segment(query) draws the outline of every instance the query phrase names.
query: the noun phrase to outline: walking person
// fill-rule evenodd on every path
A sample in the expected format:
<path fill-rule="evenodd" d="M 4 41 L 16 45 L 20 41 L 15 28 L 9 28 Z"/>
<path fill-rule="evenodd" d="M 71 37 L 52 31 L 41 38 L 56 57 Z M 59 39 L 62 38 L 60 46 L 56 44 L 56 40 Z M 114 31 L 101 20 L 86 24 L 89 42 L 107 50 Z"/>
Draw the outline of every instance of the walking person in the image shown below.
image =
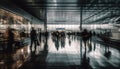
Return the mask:
<path fill-rule="evenodd" d="M 37 41 L 37 35 L 36 31 L 32 26 L 32 29 L 30 33 L 31 43 L 30 48 L 32 52 L 32 46 L 34 42 L 34 48 L 36 51 Z"/>

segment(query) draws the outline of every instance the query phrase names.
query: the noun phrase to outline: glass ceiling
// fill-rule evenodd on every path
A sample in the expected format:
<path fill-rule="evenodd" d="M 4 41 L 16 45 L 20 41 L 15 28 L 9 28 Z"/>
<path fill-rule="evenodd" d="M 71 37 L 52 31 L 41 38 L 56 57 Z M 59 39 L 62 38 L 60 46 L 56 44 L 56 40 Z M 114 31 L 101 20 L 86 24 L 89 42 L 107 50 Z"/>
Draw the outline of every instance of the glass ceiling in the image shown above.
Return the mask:
<path fill-rule="evenodd" d="M 64 10 L 67 9 L 77 9 L 78 8 L 77 5 L 77 1 L 79 0 L 47 0 L 47 23 L 50 24 L 79 24 L 80 20 L 80 13 L 81 12 L 77 11 L 76 12 L 71 10 L 67 11 Z"/>
<path fill-rule="evenodd" d="M 116 16 L 120 15 L 117 13 L 115 13 L 119 11 L 120 14 L 120 11 L 117 9 L 120 9 L 120 8 L 117 7 L 120 5 L 116 5 L 119 3 L 119 0 L 114 1 L 112 0 L 84 0 L 86 1 L 80 0 L 47 0 L 47 23 L 50 24 L 80 24 L 80 11 L 81 5 L 80 5 L 81 3 L 83 8 L 82 11 L 82 19 L 83 23 L 99 23 L 101 22 L 102 23 L 100 20 L 102 20 L 104 24 L 105 21 L 103 20 L 108 20 L 106 19 L 110 18 L 115 15 L 115 16 L 118 15 Z M 100 22 L 98 22 L 96 21 L 100 21 Z"/>
<path fill-rule="evenodd" d="M 103 20 L 107 20 L 109 18 L 116 16 L 120 16 L 120 0 L 11 0 L 13 3 L 20 6 L 33 15 L 39 18 L 41 18 L 41 13 L 39 13 L 41 8 L 47 8 L 47 23 L 49 24 L 53 24 L 51 23 L 56 24 L 80 24 L 80 16 L 81 6 L 82 8 L 82 19 L 83 23 L 87 24 L 96 23 L 101 23 L 106 22 Z M 102 21 L 104 22 L 101 22 Z"/>

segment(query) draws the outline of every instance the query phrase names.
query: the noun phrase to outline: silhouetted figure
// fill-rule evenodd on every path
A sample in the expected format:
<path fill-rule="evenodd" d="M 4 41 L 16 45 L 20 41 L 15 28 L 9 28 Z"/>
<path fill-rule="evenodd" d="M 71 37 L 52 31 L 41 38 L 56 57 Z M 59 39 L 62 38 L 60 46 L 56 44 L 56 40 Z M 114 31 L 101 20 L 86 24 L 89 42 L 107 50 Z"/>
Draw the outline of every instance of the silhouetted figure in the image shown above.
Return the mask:
<path fill-rule="evenodd" d="M 39 40 L 41 43 L 41 37 L 42 35 L 41 30 L 40 28 L 39 35 Z"/>
<path fill-rule="evenodd" d="M 36 31 L 32 26 L 32 29 L 30 33 L 31 43 L 30 48 L 32 51 L 32 46 L 34 42 L 35 45 L 34 47 L 36 51 L 37 41 L 37 35 Z"/>
<path fill-rule="evenodd" d="M 84 29 L 81 35 L 82 35 L 82 39 L 85 43 L 89 38 L 89 34 L 87 30 L 85 29 Z"/>
<path fill-rule="evenodd" d="M 93 36 L 97 35 L 96 34 L 94 30 L 93 32 Z"/>
<path fill-rule="evenodd" d="M 8 28 L 8 40 L 7 51 L 12 51 L 13 50 L 14 38 L 14 34 L 11 28 Z"/>
<path fill-rule="evenodd" d="M 61 37 L 65 37 L 65 32 L 62 31 L 61 33 Z"/>
<path fill-rule="evenodd" d="M 92 37 L 92 32 L 90 30 L 89 35 L 89 40 L 91 43 Z"/>
<path fill-rule="evenodd" d="M 47 30 L 46 32 L 45 30 L 44 35 L 44 36 L 48 38 L 48 34 L 49 35 Z"/>

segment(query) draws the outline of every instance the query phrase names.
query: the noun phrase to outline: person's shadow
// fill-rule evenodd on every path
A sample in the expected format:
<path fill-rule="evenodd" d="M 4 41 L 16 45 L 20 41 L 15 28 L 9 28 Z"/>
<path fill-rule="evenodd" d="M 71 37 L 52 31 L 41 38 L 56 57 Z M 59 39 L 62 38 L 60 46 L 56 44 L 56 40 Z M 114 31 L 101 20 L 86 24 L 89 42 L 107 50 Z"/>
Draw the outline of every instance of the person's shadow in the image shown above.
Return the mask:
<path fill-rule="evenodd" d="M 64 48 L 65 46 L 65 37 L 62 37 L 61 40 L 61 48 Z"/>
<path fill-rule="evenodd" d="M 43 52 L 42 50 L 40 55 L 39 56 L 39 60 L 40 58 L 39 63 L 40 64 L 36 64 L 36 69 L 39 68 L 46 69 L 47 65 L 46 60 L 48 53 L 48 37 L 45 37 L 45 42 Z"/>
<path fill-rule="evenodd" d="M 36 59 L 32 58 L 37 61 L 34 62 L 34 69 L 42 69 L 40 68 L 45 69 L 46 69 L 47 65 L 46 60 L 48 53 L 48 37 L 46 35 L 45 37 L 44 41 L 45 39 L 44 47 L 42 51 L 40 51 L 40 54 L 36 55 L 38 56 L 34 55 L 36 57 L 34 58 Z"/>
<path fill-rule="evenodd" d="M 88 46 L 89 50 L 88 52 L 91 52 L 92 50 L 92 45 L 91 40 L 89 44 L 88 42 Z"/>
<path fill-rule="evenodd" d="M 58 37 L 54 37 L 56 38 L 55 41 L 55 47 L 58 51 L 59 49 L 59 38 Z"/>
<path fill-rule="evenodd" d="M 109 49 L 109 45 L 106 45 L 105 47 L 105 51 L 104 56 L 109 59 L 111 56 L 111 51 Z"/>
<path fill-rule="evenodd" d="M 35 62 L 37 55 L 36 56 L 36 51 L 34 50 L 35 51 L 31 51 L 31 56 L 30 60 L 31 62 Z"/>
<path fill-rule="evenodd" d="M 71 40 L 69 38 L 69 46 L 71 46 Z"/>
<path fill-rule="evenodd" d="M 94 42 L 94 52 L 96 49 L 96 42 Z"/>
<path fill-rule="evenodd" d="M 48 51 L 48 36 L 49 35 L 45 36 L 45 42 L 43 51 L 46 52 L 44 51 Z"/>
<path fill-rule="evenodd" d="M 90 65 L 90 58 L 86 56 L 86 42 L 84 42 L 85 48 L 85 49 L 82 59 L 81 63 L 81 67 L 84 69 L 92 69 L 92 67 Z"/>

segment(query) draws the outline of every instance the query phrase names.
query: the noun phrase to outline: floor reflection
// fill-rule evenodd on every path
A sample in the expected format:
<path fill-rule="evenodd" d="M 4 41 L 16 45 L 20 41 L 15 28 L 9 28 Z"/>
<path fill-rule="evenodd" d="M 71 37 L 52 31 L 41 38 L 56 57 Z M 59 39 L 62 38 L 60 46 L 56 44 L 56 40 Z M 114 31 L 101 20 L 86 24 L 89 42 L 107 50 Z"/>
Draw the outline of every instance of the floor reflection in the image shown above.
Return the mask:
<path fill-rule="evenodd" d="M 114 69 L 112 68 L 119 69 L 120 67 L 120 52 L 119 50 L 112 47 L 110 45 L 103 42 L 100 42 L 96 40 L 98 39 L 97 37 L 93 37 L 87 41 L 82 40 L 82 38 L 78 36 L 74 35 L 69 35 L 62 37 L 55 37 L 50 35 L 48 36 L 41 36 L 40 39 L 40 45 L 36 47 L 36 49 L 33 47 L 31 50 L 29 45 L 16 50 L 14 53 L 7 53 L 1 52 L 0 57 L 0 69 L 36 69 L 40 68 L 45 69 L 104 69 Z"/>
<path fill-rule="evenodd" d="M 65 47 L 65 43 L 66 39 L 65 37 L 58 37 L 52 36 L 52 40 L 54 43 L 57 50 L 59 50 L 59 47 L 64 48 Z"/>

